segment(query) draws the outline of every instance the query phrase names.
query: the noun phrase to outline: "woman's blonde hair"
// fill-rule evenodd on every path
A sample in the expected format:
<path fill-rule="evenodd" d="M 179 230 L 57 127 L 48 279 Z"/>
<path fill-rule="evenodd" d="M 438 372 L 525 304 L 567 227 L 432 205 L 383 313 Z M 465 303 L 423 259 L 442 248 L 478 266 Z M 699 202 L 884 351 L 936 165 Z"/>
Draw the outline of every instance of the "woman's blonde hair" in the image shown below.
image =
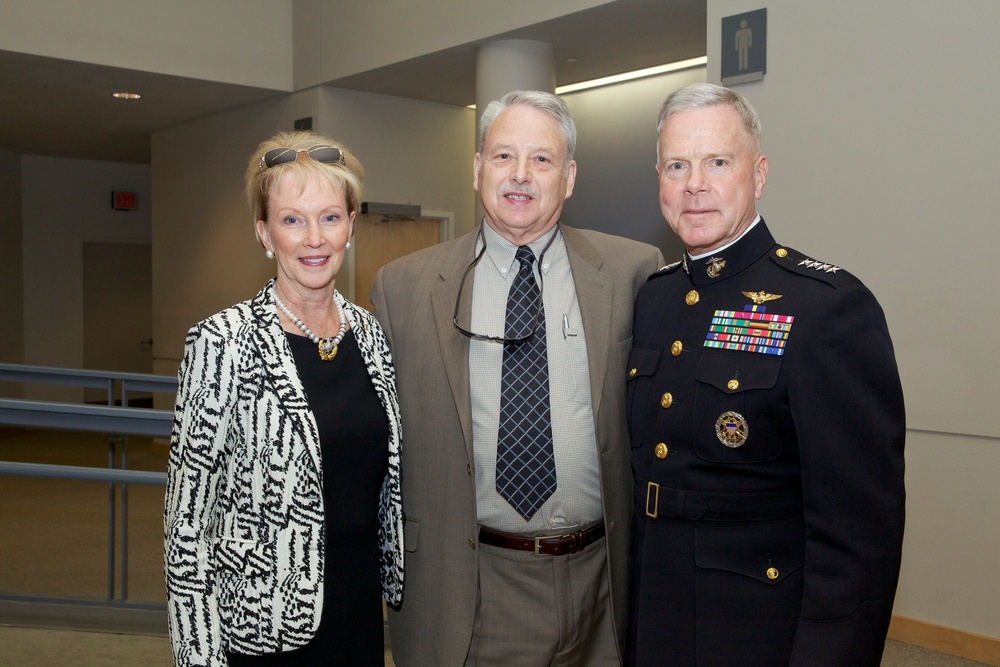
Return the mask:
<path fill-rule="evenodd" d="M 246 168 L 244 189 L 246 199 L 255 223 L 259 220 L 266 221 L 271 186 L 285 174 L 291 174 L 300 188 L 304 188 L 308 175 L 316 175 L 326 179 L 332 184 L 344 190 L 349 215 L 359 209 L 363 193 L 363 179 L 364 171 L 359 161 L 340 143 L 326 136 L 310 131 L 280 132 L 261 143 L 250 157 Z M 296 152 L 305 151 L 318 146 L 330 146 L 340 150 L 344 158 L 342 163 L 331 164 L 304 157 L 299 153 L 294 160 L 268 167 L 264 165 L 263 157 L 267 152 L 277 148 L 289 148 Z"/>

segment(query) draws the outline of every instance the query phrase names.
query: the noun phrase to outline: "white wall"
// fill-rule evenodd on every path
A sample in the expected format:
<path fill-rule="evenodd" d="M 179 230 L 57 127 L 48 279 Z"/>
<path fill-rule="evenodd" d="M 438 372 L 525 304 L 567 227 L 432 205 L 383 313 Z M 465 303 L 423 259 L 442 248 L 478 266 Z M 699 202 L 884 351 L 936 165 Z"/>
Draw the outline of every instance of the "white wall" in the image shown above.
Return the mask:
<path fill-rule="evenodd" d="M 52 158 L 26 155 L 21 158 L 22 190 L 22 239 L 24 312 L 23 325 L 23 364 L 83 369 L 83 313 L 82 262 L 84 241 L 148 243 L 150 238 L 151 204 L 150 170 L 148 166 L 83 160 Z M 28 385 L 24 396 L 33 399 L 82 401 L 83 390 L 45 385 Z M 137 192 L 137 210 L 126 212 L 111 209 L 111 193 L 116 190 Z"/>
<path fill-rule="evenodd" d="M 770 169 L 761 211 L 778 240 L 856 273 L 871 287 L 886 311 L 904 386 L 909 428 L 907 458 L 908 518 L 896 614 L 1000 639 L 1000 579 L 995 572 L 1000 543 L 996 517 L 1000 515 L 1000 424 L 995 417 L 1000 399 L 996 379 L 1000 374 L 1000 284 L 993 269 L 1000 238 L 996 215 L 1000 202 L 995 163 L 1000 146 L 996 115 L 1000 102 L 1000 43 L 995 34 L 1000 18 L 1000 4 L 992 0 L 842 1 L 835 3 L 806 3 L 793 0 L 708 0 L 708 81 L 719 81 L 721 17 L 768 7 L 768 64 L 764 81 L 737 86 L 761 114 Z"/>
<path fill-rule="evenodd" d="M 102 65 L 278 90 L 292 90 L 292 0 L 169 0 L 32 0 L 0 2 L 0 42 L 4 50 Z"/>

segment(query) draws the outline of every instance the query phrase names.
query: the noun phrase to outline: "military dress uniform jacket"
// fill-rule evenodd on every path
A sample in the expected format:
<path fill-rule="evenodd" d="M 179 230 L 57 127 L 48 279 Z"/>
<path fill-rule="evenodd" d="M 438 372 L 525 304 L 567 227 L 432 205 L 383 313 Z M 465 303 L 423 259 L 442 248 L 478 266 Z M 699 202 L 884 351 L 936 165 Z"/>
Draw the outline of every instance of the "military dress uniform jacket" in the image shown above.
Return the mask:
<path fill-rule="evenodd" d="M 276 653 L 303 646 L 316 634 L 322 612 L 325 545 L 320 435 L 279 319 L 272 291 L 273 279 L 251 300 L 232 306 L 192 327 L 187 335 L 174 416 L 167 478 L 164 548 L 169 635 L 177 667 L 226 666 L 225 651 L 253 654 Z M 403 591 L 403 519 L 400 492 L 400 417 L 392 358 L 376 318 L 334 292 L 356 340 L 370 378 L 385 411 L 389 426 L 388 467 L 380 495 L 380 562 L 384 598 L 391 604 L 400 604 Z"/>
<path fill-rule="evenodd" d="M 776 244 L 762 220 L 737 243 L 709 258 L 665 267 L 644 286 L 637 300 L 627 396 L 634 476 L 636 517 L 630 663 L 638 665 L 778 665 L 859 667 L 879 665 L 898 576 L 904 519 L 904 406 L 893 350 L 882 310 L 869 290 L 850 273 Z"/>

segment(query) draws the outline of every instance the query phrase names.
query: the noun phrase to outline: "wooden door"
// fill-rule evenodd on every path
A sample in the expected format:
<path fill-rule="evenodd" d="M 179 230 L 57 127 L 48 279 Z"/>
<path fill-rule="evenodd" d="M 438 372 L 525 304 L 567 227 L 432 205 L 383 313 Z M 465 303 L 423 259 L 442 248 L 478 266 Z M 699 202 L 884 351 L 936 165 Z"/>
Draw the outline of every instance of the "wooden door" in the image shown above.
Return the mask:
<path fill-rule="evenodd" d="M 442 220 L 434 218 L 405 218 L 368 214 L 359 214 L 356 220 L 354 244 L 355 252 L 355 271 L 354 275 L 355 303 L 372 311 L 374 307 L 370 299 L 371 288 L 377 271 L 388 262 L 422 248 L 436 244 L 442 240 Z"/>

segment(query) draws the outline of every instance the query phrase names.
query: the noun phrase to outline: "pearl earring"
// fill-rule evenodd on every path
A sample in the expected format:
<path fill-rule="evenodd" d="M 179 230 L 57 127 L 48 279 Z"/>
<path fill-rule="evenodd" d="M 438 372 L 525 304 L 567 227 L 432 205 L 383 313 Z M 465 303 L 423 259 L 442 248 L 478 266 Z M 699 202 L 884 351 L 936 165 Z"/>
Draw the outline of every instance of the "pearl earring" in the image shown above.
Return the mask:
<path fill-rule="evenodd" d="M 266 250 L 265 254 L 266 258 L 270 260 L 274 259 L 274 253 L 270 250 Z"/>
<path fill-rule="evenodd" d="M 348 249 L 348 251 L 351 247 L 351 243 L 349 240 L 346 244 L 345 250 L 346 249 Z"/>

